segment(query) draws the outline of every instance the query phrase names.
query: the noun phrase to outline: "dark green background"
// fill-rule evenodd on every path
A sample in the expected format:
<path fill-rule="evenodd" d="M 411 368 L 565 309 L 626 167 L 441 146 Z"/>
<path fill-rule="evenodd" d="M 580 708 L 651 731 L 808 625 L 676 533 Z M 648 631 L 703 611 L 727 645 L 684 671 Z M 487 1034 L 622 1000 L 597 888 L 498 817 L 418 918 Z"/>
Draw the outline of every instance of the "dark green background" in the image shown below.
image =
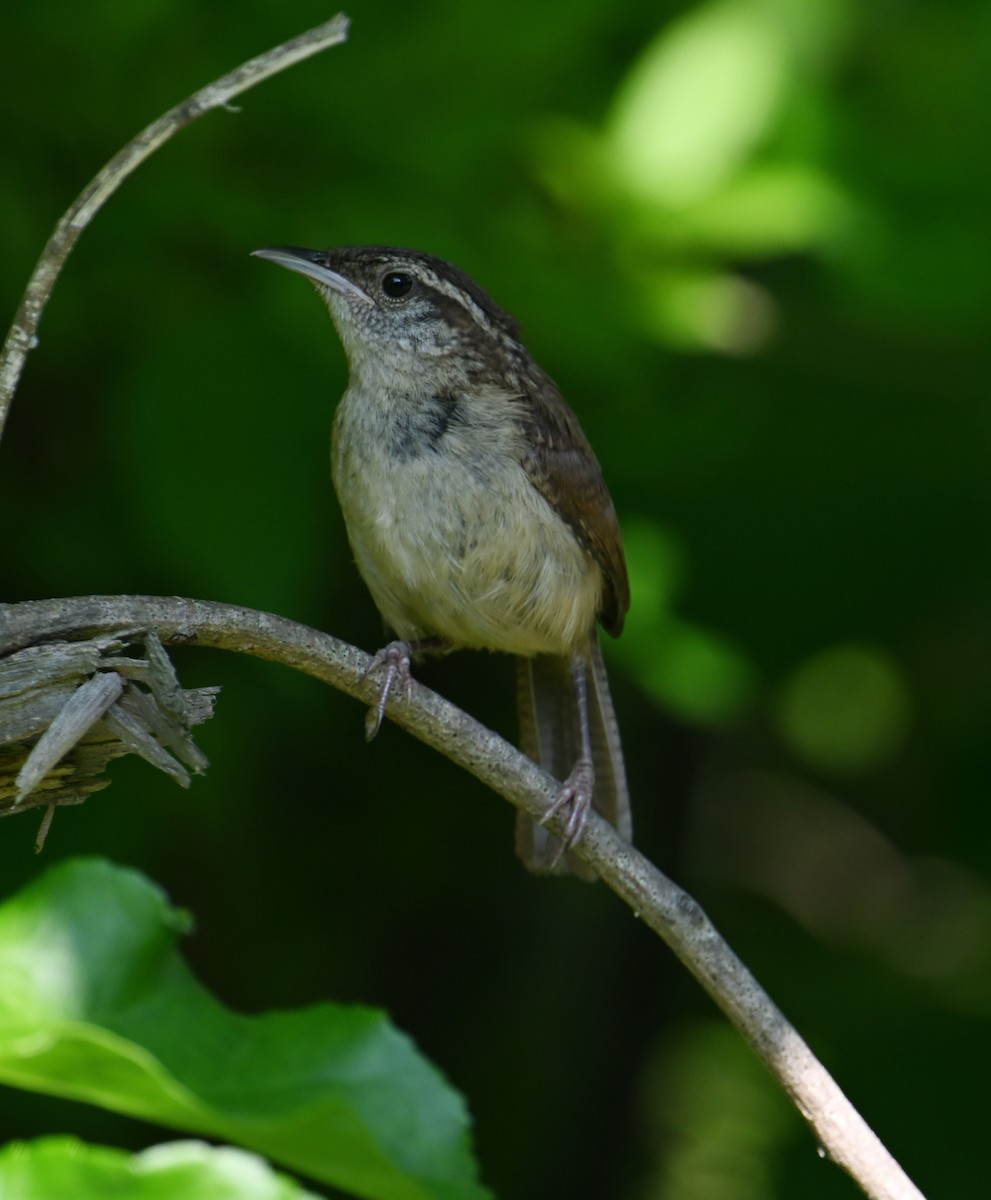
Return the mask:
<path fill-rule="evenodd" d="M 243 96 L 240 115 L 213 113 L 180 135 L 127 182 L 79 243 L 47 313 L 0 452 L 4 599 L 126 592 L 192 595 L 273 610 L 374 649 L 382 628 L 351 563 L 326 466 L 331 410 L 345 383 L 344 356 L 307 285 L 247 256 L 258 245 L 379 242 L 416 246 L 455 260 L 522 320 L 532 351 L 560 383 L 595 445 L 628 535 L 634 596 L 626 634 L 607 648 L 629 764 L 640 848 L 693 892 L 927 1195 L 966 1196 L 986 1174 L 984 1092 L 991 1061 L 991 813 L 988 802 L 991 660 L 987 371 L 991 301 L 990 10 L 985 3 L 844 5 L 835 0 L 695 5 L 625 2 L 354 5 L 352 41 Z M 251 1012 L 330 998 L 384 1005 L 471 1100 L 484 1176 L 499 1196 L 720 1200 L 854 1196 L 855 1188 L 819 1158 L 802 1124 L 683 970 L 604 888 L 526 877 L 511 854 L 511 810 L 479 785 L 390 727 L 368 748 L 356 704 L 276 666 L 199 651 L 176 655 L 184 682 L 223 684 L 217 719 L 200 734 L 212 771 L 184 794 L 141 763 L 117 764 L 111 790 L 56 819 L 45 858 L 97 852 L 147 871 L 199 919 L 187 951 L 200 976 L 232 1007 Z M 45 3 L 4 14 L 1 262 L 3 310 L 10 313 L 55 219 L 98 167 L 143 124 L 233 65 L 331 15 L 317 3 Z M 0 1138 L 63 1130 L 130 1146 L 168 1135 L 79 1107 L 2 1092 Z M 420 670 L 421 678 L 511 736 L 512 663 L 467 654 Z M 633 111 L 648 116 L 634 155 L 668 144 L 652 190 L 637 192 L 616 162 Z M 32 817 L 3 824 L 0 857 L 7 892 L 37 871 Z"/>

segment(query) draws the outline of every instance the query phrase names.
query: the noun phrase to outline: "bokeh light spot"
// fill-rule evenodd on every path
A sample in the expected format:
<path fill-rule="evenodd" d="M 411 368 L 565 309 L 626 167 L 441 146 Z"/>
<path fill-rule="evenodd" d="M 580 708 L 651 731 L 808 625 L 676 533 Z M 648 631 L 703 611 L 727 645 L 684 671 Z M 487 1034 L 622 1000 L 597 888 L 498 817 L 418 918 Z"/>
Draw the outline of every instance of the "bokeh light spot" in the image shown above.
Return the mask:
<path fill-rule="evenodd" d="M 907 732 L 911 708 L 907 688 L 895 665 L 882 650 L 868 646 L 847 644 L 828 649 L 807 660 L 784 686 L 775 711 L 781 733 L 798 755 L 817 768 L 856 773 L 887 760 L 902 743 Z"/>

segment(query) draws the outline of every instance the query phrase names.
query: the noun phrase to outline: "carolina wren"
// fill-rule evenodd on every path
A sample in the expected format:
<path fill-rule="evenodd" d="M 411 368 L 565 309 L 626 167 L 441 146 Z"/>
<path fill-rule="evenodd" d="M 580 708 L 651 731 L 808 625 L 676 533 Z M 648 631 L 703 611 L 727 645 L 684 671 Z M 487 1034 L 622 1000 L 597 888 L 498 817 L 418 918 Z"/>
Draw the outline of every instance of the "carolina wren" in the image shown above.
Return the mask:
<path fill-rule="evenodd" d="M 310 278 L 329 308 L 349 361 L 350 379 L 333 423 L 332 473 L 355 559 L 380 613 L 399 639 L 378 652 L 372 668 L 382 679 L 378 701 L 369 714 L 368 737 L 376 735 L 391 694 L 408 695 L 411 655 L 469 647 L 514 654 L 518 661 L 517 697 L 522 749 L 564 784 L 539 826 L 521 814 L 517 822 L 517 850 L 530 869 L 547 871 L 564 865 L 585 877 L 595 877 L 566 852 L 582 837 L 590 805 L 630 838 L 631 814 L 619 735 L 597 636 L 596 624 L 619 636 L 630 601 L 619 523 L 593 451 L 559 389 L 525 350 L 517 323 L 461 270 L 436 257 L 410 250 L 373 246 L 316 250 L 273 246 L 253 253 Z M 541 827 L 558 811 L 566 814 L 562 839 Z"/>

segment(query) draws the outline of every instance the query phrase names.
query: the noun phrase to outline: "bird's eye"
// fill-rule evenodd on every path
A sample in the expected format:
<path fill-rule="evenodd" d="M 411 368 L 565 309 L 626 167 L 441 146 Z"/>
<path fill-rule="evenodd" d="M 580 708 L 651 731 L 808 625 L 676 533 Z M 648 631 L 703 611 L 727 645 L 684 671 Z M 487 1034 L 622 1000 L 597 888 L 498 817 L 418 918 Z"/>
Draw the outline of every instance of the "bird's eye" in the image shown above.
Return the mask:
<path fill-rule="evenodd" d="M 402 272 L 395 271 L 387 273 L 382 279 L 381 286 L 386 295 L 392 298 L 399 298 L 407 294 L 413 286 L 413 280 L 410 275 Z"/>

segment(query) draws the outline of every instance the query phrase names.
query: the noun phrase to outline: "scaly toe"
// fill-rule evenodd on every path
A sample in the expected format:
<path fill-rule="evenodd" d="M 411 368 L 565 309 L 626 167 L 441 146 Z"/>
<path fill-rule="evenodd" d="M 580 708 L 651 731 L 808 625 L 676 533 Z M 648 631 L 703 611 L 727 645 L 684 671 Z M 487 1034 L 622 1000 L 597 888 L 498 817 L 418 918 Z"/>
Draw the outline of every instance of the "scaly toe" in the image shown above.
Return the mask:
<path fill-rule="evenodd" d="M 366 740 L 370 741 L 377 735 L 383 722 L 389 697 L 397 683 L 402 700 L 408 702 L 412 692 L 410 645 L 403 641 L 394 641 L 377 652 L 362 678 L 366 678 L 378 671 L 384 672 L 376 703 L 366 712 L 365 731 Z"/>
<path fill-rule="evenodd" d="M 579 759 L 555 800 L 547 809 L 539 820 L 539 824 L 543 826 L 564 810 L 569 811 L 560 836 L 560 845 L 551 863 L 552 869 L 559 864 L 563 856 L 579 842 L 585 830 L 592 801 L 594 774 L 592 763 L 586 759 Z"/>

